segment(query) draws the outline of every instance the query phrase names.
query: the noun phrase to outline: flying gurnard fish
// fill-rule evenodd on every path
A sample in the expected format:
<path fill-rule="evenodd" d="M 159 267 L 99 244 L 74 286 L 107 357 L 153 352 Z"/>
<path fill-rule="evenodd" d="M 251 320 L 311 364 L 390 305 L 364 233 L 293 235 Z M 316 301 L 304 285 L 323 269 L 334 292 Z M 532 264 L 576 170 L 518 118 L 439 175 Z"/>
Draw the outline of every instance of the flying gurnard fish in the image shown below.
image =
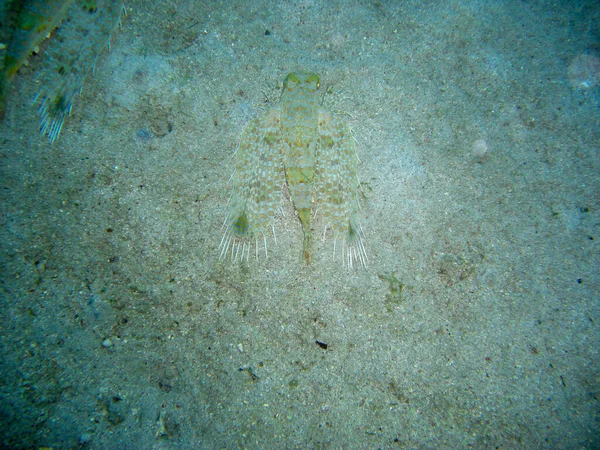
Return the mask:
<path fill-rule="evenodd" d="M 40 132 L 52 142 L 58 138 L 65 119 L 70 114 L 74 98 L 81 90 L 87 74 L 94 68 L 97 57 L 103 48 L 109 44 L 111 32 L 119 22 L 120 14 L 123 9 L 122 2 L 115 0 L 10 0 L 1 2 L 0 11 L 0 122 L 4 118 L 10 88 L 18 71 L 27 61 L 32 52 L 37 51 L 39 44 L 55 31 L 57 38 L 52 40 L 46 51 L 44 65 L 37 77 L 40 84 L 40 88 L 34 102 L 38 107 L 40 118 Z"/>

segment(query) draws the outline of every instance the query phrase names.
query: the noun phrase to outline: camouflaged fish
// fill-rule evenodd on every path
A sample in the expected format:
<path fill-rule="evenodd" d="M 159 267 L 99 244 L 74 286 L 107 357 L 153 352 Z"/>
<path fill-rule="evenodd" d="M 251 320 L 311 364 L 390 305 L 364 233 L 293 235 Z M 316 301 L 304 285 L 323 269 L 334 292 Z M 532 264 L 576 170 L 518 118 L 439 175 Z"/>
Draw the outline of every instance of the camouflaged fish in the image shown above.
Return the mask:
<path fill-rule="evenodd" d="M 99 53 L 109 44 L 111 32 L 119 22 L 123 6 L 120 0 L 11 0 L 1 3 L 0 10 L 0 122 L 4 116 L 9 88 L 16 74 L 39 44 L 51 34 L 57 26 L 56 37 L 46 51 L 44 66 L 38 75 L 37 80 L 41 87 L 34 101 L 38 106 L 38 113 L 40 117 L 40 132 L 52 142 L 59 137 L 65 118 L 71 113 L 74 98 L 81 90 L 88 73 L 93 70 Z"/>
<path fill-rule="evenodd" d="M 0 120 L 4 117 L 6 106 L 6 101 L 9 89 L 18 71 L 27 61 L 31 54 L 44 39 L 46 39 L 64 17 L 73 0 L 59 0 L 44 2 L 33 0 L 20 1 L 16 0 L 11 0 L 0 3 Z"/>
<path fill-rule="evenodd" d="M 338 115 L 326 109 L 322 104 L 319 92 L 320 78 L 316 73 L 291 73 L 286 77 L 280 102 L 264 114 L 251 121 L 244 130 L 236 154 L 236 167 L 233 177 L 233 189 L 230 200 L 228 215 L 224 223 L 225 232 L 219 247 L 221 258 L 248 259 L 253 242 L 257 258 L 261 245 L 267 255 L 266 235 L 269 229 L 274 233 L 274 218 L 280 203 L 283 183 L 287 181 L 290 196 L 303 228 L 303 257 L 306 264 L 310 263 L 312 248 L 311 216 L 315 211 L 322 215 L 323 237 L 331 229 L 334 238 L 333 251 L 335 257 L 337 240 L 341 240 L 342 259 L 350 266 L 357 261 L 366 266 L 367 260 L 358 213 L 358 181 L 356 173 L 357 161 L 353 137 L 347 123 Z"/>

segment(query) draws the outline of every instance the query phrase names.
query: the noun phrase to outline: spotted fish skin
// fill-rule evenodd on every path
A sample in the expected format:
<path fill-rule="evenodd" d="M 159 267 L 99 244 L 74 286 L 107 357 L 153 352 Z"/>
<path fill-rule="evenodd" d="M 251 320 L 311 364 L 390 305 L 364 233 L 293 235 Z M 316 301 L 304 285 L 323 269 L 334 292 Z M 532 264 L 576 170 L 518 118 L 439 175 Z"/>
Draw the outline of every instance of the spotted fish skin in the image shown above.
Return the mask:
<path fill-rule="evenodd" d="M 221 258 L 248 258 L 253 241 L 257 257 L 262 243 L 267 254 L 266 233 L 274 228 L 275 215 L 281 201 L 281 187 L 286 180 L 290 196 L 302 224 L 304 236 L 303 257 L 306 264 L 310 263 L 312 252 L 312 236 L 311 219 L 314 212 L 319 211 L 323 218 L 324 234 L 329 229 L 333 231 L 335 256 L 336 241 L 343 240 L 340 253 L 349 267 L 357 261 L 366 266 L 367 260 L 358 214 L 358 181 L 356 173 L 357 161 L 353 138 L 349 126 L 341 117 L 323 107 L 319 91 L 320 77 L 313 73 L 291 73 L 286 77 L 280 102 L 264 114 L 252 120 L 243 132 L 236 154 L 236 163 L 229 212 L 224 224 L 225 232 L 220 244 Z"/>

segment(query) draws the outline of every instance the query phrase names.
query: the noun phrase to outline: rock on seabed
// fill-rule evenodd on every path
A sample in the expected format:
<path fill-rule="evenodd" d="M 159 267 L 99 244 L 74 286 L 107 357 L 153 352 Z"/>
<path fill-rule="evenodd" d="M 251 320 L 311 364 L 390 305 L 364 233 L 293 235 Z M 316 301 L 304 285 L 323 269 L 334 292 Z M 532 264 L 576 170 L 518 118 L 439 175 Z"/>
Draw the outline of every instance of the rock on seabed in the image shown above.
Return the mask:
<path fill-rule="evenodd" d="M 600 84 L 600 56 L 593 54 L 581 54 L 573 59 L 568 69 L 568 74 L 569 80 L 573 88 L 580 89 L 589 89 L 599 84 Z"/>

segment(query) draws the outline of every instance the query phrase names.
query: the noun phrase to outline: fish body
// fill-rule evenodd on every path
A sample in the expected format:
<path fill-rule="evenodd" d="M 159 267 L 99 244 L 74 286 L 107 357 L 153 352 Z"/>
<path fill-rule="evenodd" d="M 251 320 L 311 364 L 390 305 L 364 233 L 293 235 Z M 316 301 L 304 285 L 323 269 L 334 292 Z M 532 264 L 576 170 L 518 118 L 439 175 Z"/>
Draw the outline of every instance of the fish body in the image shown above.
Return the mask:
<path fill-rule="evenodd" d="M 0 119 L 4 116 L 8 91 L 17 72 L 40 42 L 56 29 L 55 36 L 45 50 L 44 61 L 36 80 L 40 87 L 35 100 L 40 118 L 39 128 L 42 135 L 46 135 L 51 142 L 55 141 L 59 136 L 66 118 L 70 115 L 75 97 L 80 93 L 87 75 L 94 69 L 96 61 L 101 51 L 108 46 L 111 32 L 120 21 L 120 15 L 124 8 L 121 0 L 27 0 L 23 2 L 14 0 L 2 10 L 2 37 L 6 37 L 7 44 L 0 55 Z"/>
<path fill-rule="evenodd" d="M 281 186 L 287 181 L 290 197 L 302 225 L 304 235 L 302 255 L 306 265 L 310 263 L 312 252 L 312 215 L 317 210 L 323 215 L 324 233 L 329 229 L 334 233 L 334 254 L 337 240 L 342 240 L 342 257 L 350 267 L 356 260 L 366 266 L 367 260 L 358 214 L 358 181 L 356 173 L 357 160 L 353 138 L 348 125 L 341 117 L 322 106 L 319 92 L 320 78 L 316 73 L 291 73 L 286 77 L 280 102 L 264 114 L 252 120 L 243 132 L 236 154 L 236 170 L 233 177 L 233 188 L 228 215 L 224 223 L 225 231 L 220 247 L 222 259 L 229 254 L 232 259 L 248 257 L 253 239 L 258 257 L 260 236 L 266 253 L 266 233 L 274 227 L 275 214 L 281 200 Z"/>
<path fill-rule="evenodd" d="M 314 137 L 318 135 L 319 119 L 319 98 L 316 93 L 319 86 L 319 76 L 315 74 L 292 74 L 288 75 L 284 84 L 284 93 L 280 102 L 281 108 L 282 151 L 284 152 L 284 168 L 290 196 L 302 224 L 304 236 L 303 253 L 306 263 L 310 263 L 310 254 L 312 242 L 312 233 L 310 223 L 313 200 L 315 164 L 318 142 Z"/>
<path fill-rule="evenodd" d="M 69 8 L 75 0 L 28 0 L 22 1 L 14 0 L 3 6 L 1 21 L 3 46 L 2 59 L 0 63 L 0 121 L 3 119 L 6 107 L 6 101 L 9 89 L 18 71 L 26 62 L 31 54 L 43 40 L 47 38 L 60 22 L 64 19 Z"/>

